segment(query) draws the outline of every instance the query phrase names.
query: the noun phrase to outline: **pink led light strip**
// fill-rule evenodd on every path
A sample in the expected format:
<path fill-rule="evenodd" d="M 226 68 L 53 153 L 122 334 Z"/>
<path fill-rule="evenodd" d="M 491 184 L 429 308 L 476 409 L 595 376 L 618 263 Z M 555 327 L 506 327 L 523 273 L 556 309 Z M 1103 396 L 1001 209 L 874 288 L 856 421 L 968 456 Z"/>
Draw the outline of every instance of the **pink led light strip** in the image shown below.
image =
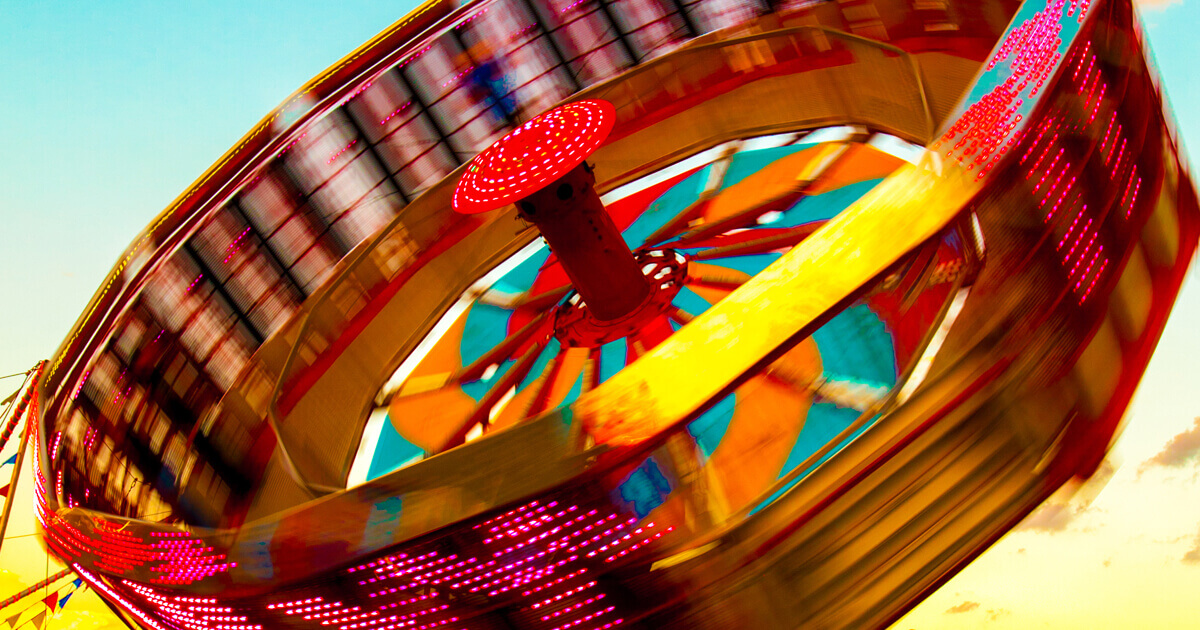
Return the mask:
<path fill-rule="evenodd" d="M 388 583 L 392 586 L 368 594 L 379 602 L 376 606 L 349 605 L 326 594 L 267 603 L 259 610 L 322 627 L 344 630 L 426 630 L 454 626 L 460 622 L 451 594 L 458 589 L 488 598 L 503 598 L 509 605 L 537 611 L 538 630 L 600 630 L 624 623 L 611 603 L 612 597 L 594 579 L 586 580 L 588 556 L 611 564 L 672 531 L 650 522 L 638 526 L 637 520 L 608 509 L 588 509 L 552 501 L 526 505 L 473 526 L 475 543 L 454 546 L 460 553 L 448 553 L 440 547 L 418 546 L 345 569 L 357 584 Z M 152 545 L 114 523 L 101 522 L 89 537 L 63 523 L 47 530 L 53 546 L 79 553 L 102 553 L 122 569 L 162 561 L 164 555 L 182 564 L 204 557 L 207 563 L 186 570 L 205 573 L 222 558 L 187 532 L 155 532 Z M 256 619 L 252 608 L 224 605 L 218 597 L 181 596 L 145 583 L 123 580 L 109 589 L 131 610 L 143 610 L 141 615 L 162 630 L 259 630 L 272 624 Z M 486 554 L 486 563 L 462 552 L 470 547 Z"/>
<path fill-rule="evenodd" d="M 128 580 L 122 580 L 121 585 L 131 590 L 151 606 L 158 617 L 169 626 L 191 630 L 263 630 L 263 625 L 255 623 L 248 623 L 248 617 L 243 614 L 237 614 L 232 607 L 211 605 L 217 603 L 217 598 L 201 598 L 164 594 L 149 586 Z"/>
<path fill-rule="evenodd" d="M 1061 111 L 1048 113 L 1038 125 L 1027 132 L 1020 162 L 1025 168 L 1025 178 L 1032 183 L 1031 191 L 1043 213 L 1043 221 L 1054 228 L 1060 261 L 1080 305 L 1086 302 L 1110 265 L 1101 229 L 1107 209 L 1090 208 L 1077 184 L 1082 163 L 1073 164 L 1059 138 L 1077 134 L 1101 139 L 1095 146 L 1100 158 L 1109 170 L 1109 180 L 1121 186 L 1118 205 L 1128 220 L 1136 207 L 1142 183 L 1133 149 L 1110 96 L 1113 92 L 1104 75 L 1104 66 L 1093 52 L 1091 42 L 1085 42 L 1075 50 L 1063 78 L 1072 83 L 1078 98 L 1078 114 L 1070 116 Z M 1071 7 L 1082 15 L 1088 8 L 1088 2 L 1077 2 Z"/>
<path fill-rule="evenodd" d="M 136 616 L 152 628 L 156 630 L 166 630 L 163 626 L 158 623 L 145 612 L 134 605 L 111 588 L 99 578 L 77 564 L 71 564 L 72 568 L 75 572 L 86 580 L 88 584 L 108 595 L 112 600 L 117 602 L 122 608 Z"/>
<path fill-rule="evenodd" d="M 624 622 L 611 617 L 612 608 L 597 607 L 609 595 L 598 589 L 596 581 L 579 582 L 589 569 L 578 564 L 592 557 L 611 564 L 671 532 L 652 523 L 636 526 L 637 518 L 623 518 L 616 513 L 551 502 L 526 504 L 471 526 L 481 537 L 489 557 L 488 561 L 435 551 L 406 551 L 348 568 L 348 575 L 370 570 L 373 576 L 358 581 L 361 585 L 389 581 L 394 585 L 368 594 L 372 598 L 399 595 L 419 585 L 430 587 L 440 585 L 490 598 L 517 596 L 523 598 L 538 595 L 541 599 L 527 607 L 541 610 L 541 621 L 558 623 L 553 627 L 595 630 Z M 415 623 L 424 616 L 446 614 L 452 607 L 439 601 L 440 588 L 432 594 L 420 592 L 404 595 L 402 600 L 379 604 L 379 615 L 325 620 L 324 625 L 342 624 L 343 630 L 384 630 L 394 627 L 421 628 Z"/>
<path fill-rule="evenodd" d="M 990 71 L 1003 62 L 1009 62 L 1009 74 L 1003 81 L 971 106 L 935 145 L 935 149 L 954 141 L 953 146 L 944 153 L 972 170 L 979 166 L 976 179 L 980 179 L 993 169 L 1004 155 L 1019 141 L 1019 135 L 1014 133 L 1024 118 L 1017 110 L 1042 89 L 1061 56 L 1057 49 L 1060 44 L 1061 22 L 1065 0 L 1048 0 L 1046 8 L 1009 33 L 987 66 Z M 1081 21 L 1088 7 L 1073 0 L 1068 15 L 1078 10 Z"/>

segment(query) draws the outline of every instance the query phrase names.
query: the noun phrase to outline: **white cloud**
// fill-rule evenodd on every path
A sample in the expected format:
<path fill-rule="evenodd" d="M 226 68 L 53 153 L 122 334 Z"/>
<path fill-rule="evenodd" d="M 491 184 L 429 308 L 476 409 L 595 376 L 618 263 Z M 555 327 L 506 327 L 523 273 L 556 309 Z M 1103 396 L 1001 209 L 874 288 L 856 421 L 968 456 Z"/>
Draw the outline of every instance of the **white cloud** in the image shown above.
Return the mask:
<path fill-rule="evenodd" d="M 1196 418 L 1192 427 L 1172 437 L 1156 455 L 1142 463 L 1139 469 L 1139 473 L 1156 466 L 1167 468 L 1182 468 L 1190 464 L 1200 462 L 1200 417 Z"/>
<path fill-rule="evenodd" d="M 945 614 L 956 614 L 969 612 L 980 607 L 980 603 L 973 601 L 964 601 L 964 602 L 945 611 Z"/>
<path fill-rule="evenodd" d="M 1101 464 L 1091 478 L 1082 483 L 1072 482 L 1064 486 L 1030 514 L 1027 518 L 1018 525 L 1017 529 L 1055 534 L 1066 531 L 1074 521 L 1085 514 L 1096 510 L 1090 507 L 1093 500 L 1112 478 L 1117 468 L 1111 461 L 1106 459 Z"/>
<path fill-rule="evenodd" d="M 1086 511 L 1086 507 L 1077 507 L 1051 500 L 1041 505 L 1019 525 L 1019 529 L 1051 533 L 1057 533 L 1065 531 L 1072 521 Z"/>
<path fill-rule="evenodd" d="M 1184 564 L 1200 565 L 1200 532 L 1198 532 L 1194 539 L 1194 543 L 1191 549 L 1184 554 L 1181 560 Z"/>

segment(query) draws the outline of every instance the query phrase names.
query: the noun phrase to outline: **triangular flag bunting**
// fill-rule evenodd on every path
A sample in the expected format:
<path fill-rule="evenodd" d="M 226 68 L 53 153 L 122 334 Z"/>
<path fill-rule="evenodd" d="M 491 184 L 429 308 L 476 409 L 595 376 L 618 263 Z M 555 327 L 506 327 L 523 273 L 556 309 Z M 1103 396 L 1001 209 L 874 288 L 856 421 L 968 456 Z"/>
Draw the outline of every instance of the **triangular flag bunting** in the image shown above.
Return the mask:
<path fill-rule="evenodd" d="M 18 620 L 22 613 L 18 611 L 18 613 L 9 618 L 6 623 L 11 627 L 15 629 Z"/>
<path fill-rule="evenodd" d="M 39 612 L 37 616 L 35 616 L 31 622 L 35 628 L 40 628 L 43 620 L 46 614 L 44 610 L 43 612 Z"/>
<path fill-rule="evenodd" d="M 8 496 L 8 492 L 11 484 L 7 484 L 2 487 L 0 487 L 0 497 L 6 497 Z"/>
<path fill-rule="evenodd" d="M 59 603 L 59 610 L 64 609 L 69 599 L 74 593 L 74 591 L 63 596 Z"/>
<path fill-rule="evenodd" d="M 46 597 L 42 600 L 50 611 L 54 611 L 58 603 L 58 592 L 52 592 Z"/>
<path fill-rule="evenodd" d="M 72 582 L 75 587 L 78 588 L 81 586 L 82 582 L 82 578 L 77 578 Z"/>
<path fill-rule="evenodd" d="M 13 454 L 9 459 L 1 464 L 0 465 L 16 464 L 15 463 L 17 458 L 17 454 Z"/>

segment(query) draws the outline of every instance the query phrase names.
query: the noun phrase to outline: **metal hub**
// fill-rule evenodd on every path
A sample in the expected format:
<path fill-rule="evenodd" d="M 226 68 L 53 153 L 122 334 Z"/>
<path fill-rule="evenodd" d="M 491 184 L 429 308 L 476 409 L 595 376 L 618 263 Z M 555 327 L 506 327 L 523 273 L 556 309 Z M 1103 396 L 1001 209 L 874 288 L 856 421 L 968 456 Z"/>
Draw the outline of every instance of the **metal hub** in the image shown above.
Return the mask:
<path fill-rule="evenodd" d="M 566 301 L 557 308 L 554 317 L 554 336 L 565 346 L 594 348 L 622 338 L 647 338 L 651 346 L 672 333 L 666 318 L 673 308 L 671 302 L 683 287 L 687 274 L 687 261 L 681 254 L 672 250 L 654 250 L 636 253 L 635 257 L 650 288 L 649 292 L 639 305 L 619 319 L 606 321 L 596 317 L 578 292 L 573 292 Z"/>

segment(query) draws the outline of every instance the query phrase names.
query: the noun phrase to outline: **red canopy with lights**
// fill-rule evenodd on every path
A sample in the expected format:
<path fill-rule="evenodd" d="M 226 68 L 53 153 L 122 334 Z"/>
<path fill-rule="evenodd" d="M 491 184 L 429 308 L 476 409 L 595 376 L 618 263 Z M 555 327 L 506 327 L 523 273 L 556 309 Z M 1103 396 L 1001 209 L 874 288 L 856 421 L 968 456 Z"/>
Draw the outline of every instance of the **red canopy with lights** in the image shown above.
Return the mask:
<path fill-rule="evenodd" d="M 456 211 L 467 214 L 481 213 L 498 208 L 526 197 L 558 179 L 577 166 L 601 145 L 612 129 L 615 121 L 615 108 L 611 103 L 601 100 L 584 100 L 567 104 L 538 116 L 522 125 L 477 155 L 468 166 L 454 193 L 453 206 Z"/>

